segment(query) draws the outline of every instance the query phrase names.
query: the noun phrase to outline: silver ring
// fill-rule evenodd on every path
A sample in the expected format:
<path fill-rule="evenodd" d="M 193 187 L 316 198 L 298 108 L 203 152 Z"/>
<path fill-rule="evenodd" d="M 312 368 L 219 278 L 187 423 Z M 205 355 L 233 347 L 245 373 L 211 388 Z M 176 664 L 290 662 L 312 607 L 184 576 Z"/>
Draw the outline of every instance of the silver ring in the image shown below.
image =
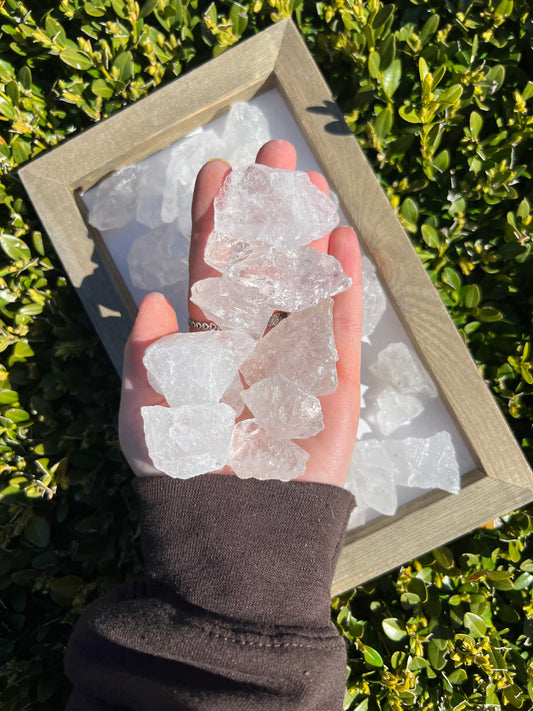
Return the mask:
<path fill-rule="evenodd" d="M 194 321 L 189 316 L 188 321 L 189 329 L 196 329 L 205 331 L 210 330 L 220 330 L 220 327 L 216 324 L 212 322 L 209 323 L 205 322 Z"/>
<path fill-rule="evenodd" d="M 267 327 L 268 328 L 272 328 L 279 324 L 283 319 L 287 318 L 288 314 L 289 313 L 285 312 L 280 311 L 280 312 L 273 313 L 268 322 Z"/>

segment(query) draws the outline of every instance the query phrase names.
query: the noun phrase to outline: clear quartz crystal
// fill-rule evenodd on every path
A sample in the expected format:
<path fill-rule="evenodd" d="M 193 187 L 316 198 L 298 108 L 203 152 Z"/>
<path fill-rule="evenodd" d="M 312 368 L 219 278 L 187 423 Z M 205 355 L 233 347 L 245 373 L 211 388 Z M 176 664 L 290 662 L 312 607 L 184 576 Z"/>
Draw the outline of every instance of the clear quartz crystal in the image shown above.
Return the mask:
<path fill-rule="evenodd" d="M 257 423 L 276 439 L 303 439 L 312 437 L 324 428 L 320 402 L 317 398 L 307 393 L 282 375 L 276 374 L 254 384 L 242 393 L 242 398 L 254 417 Z"/>
<path fill-rule="evenodd" d="M 268 121 L 261 111 L 256 107 L 245 102 L 236 102 L 231 106 L 226 119 L 222 141 L 224 145 L 224 154 L 219 155 L 227 159 L 234 169 L 246 166 L 254 162 L 257 153 L 263 144 L 269 140 L 270 136 Z"/>
<path fill-rule="evenodd" d="M 401 440 L 392 440 L 387 443 L 388 454 L 396 461 L 395 479 L 398 484 L 411 487 L 428 488 L 438 488 L 456 495 L 460 490 L 460 471 L 450 433 L 446 431 L 440 431 L 432 436 L 419 438 L 411 437 Z"/>
<path fill-rule="evenodd" d="M 305 245 L 331 231 L 338 223 L 338 216 L 328 196 L 311 183 L 305 172 L 274 169 L 263 165 L 255 164 L 246 168 L 231 171 L 214 201 L 214 228 L 216 232 L 235 236 L 242 241 L 264 241 L 278 247 L 290 249 Z"/>
<path fill-rule="evenodd" d="M 257 338 L 263 334 L 273 310 L 262 294 L 261 285 L 244 285 L 234 280 L 222 277 L 210 277 L 196 282 L 191 289 L 191 301 L 201 308 L 205 315 L 223 329 L 243 330 Z"/>
<path fill-rule="evenodd" d="M 180 234 L 175 224 L 170 225 L 161 225 L 135 240 L 128 254 L 127 260 L 131 281 L 135 287 L 146 290 L 162 291 L 168 286 L 187 278 L 189 273 L 188 264 L 189 241 Z"/>
<path fill-rule="evenodd" d="M 309 454 L 290 440 L 276 440 L 265 430 L 258 425 L 255 420 L 248 419 L 240 422 L 235 426 L 232 442 L 229 464 L 237 476 L 244 478 L 273 479 L 288 481 L 304 474 Z"/>
<path fill-rule="evenodd" d="M 256 347 L 250 356 L 241 366 L 241 372 L 249 386 L 256 382 L 279 372 L 307 392 L 316 396 L 329 394 L 335 391 L 337 383 L 336 361 L 338 357 L 334 341 L 332 312 L 333 308 L 333 300 L 329 298 L 312 307 L 292 314 L 281 322 L 258 341 Z"/>
<path fill-rule="evenodd" d="M 232 381 L 225 391 L 220 401 L 230 406 L 235 412 L 238 418 L 244 410 L 245 405 L 242 396 L 244 389 L 244 387 L 239 373 L 237 373 Z"/>
<path fill-rule="evenodd" d="M 362 261 L 363 304 L 362 338 L 368 340 L 375 330 L 386 309 L 387 297 L 372 263 L 367 257 L 363 256 Z"/>
<path fill-rule="evenodd" d="M 235 413 L 230 406 L 220 403 L 205 403 L 198 405 L 187 405 L 177 408 L 170 408 L 159 406 L 141 407 L 148 453 L 155 467 L 160 471 L 172 477 L 185 479 L 222 468 L 228 461 L 234 425 Z"/>
<path fill-rule="evenodd" d="M 414 352 L 404 342 L 393 342 L 380 351 L 375 362 L 370 365 L 370 371 L 377 377 L 390 385 L 402 394 L 424 395 L 428 397 L 437 397 L 437 391 L 434 383 Z"/>
<path fill-rule="evenodd" d="M 369 439 L 357 441 L 353 454 L 349 477 L 349 488 L 354 494 L 358 505 L 365 509 L 369 507 L 385 515 L 394 515 L 397 507 L 397 496 L 394 475 L 396 468 L 393 459 L 389 456 L 384 442 Z"/>
<path fill-rule="evenodd" d="M 129 223 L 134 218 L 137 196 L 137 186 L 139 169 L 136 165 L 122 168 L 103 180 L 97 188 L 94 202 L 89 212 L 88 220 L 90 224 L 101 231 L 119 228 Z"/>
<path fill-rule="evenodd" d="M 136 218 L 138 222 L 152 228 L 157 227 L 163 223 L 162 212 L 162 207 L 163 195 L 166 183 L 166 173 L 167 157 L 164 152 L 159 152 L 144 160 L 140 167 L 137 191 L 137 203 Z"/>
<path fill-rule="evenodd" d="M 235 260 L 224 270 L 224 276 L 247 288 L 260 286 L 261 293 L 272 310 L 295 312 L 315 305 L 328 296 L 333 296 L 351 287 L 351 279 L 345 274 L 339 261 L 330 255 L 318 252 L 310 247 L 304 247 L 294 250 L 281 250 L 260 242 L 252 244 L 248 255 L 241 259 Z"/>
<path fill-rule="evenodd" d="M 409 422 L 420 414 L 423 410 L 423 406 L 419 399 L 414 395 L 401 393 L 388 386 L 377 398 L 378 410 L 376 418 L 379 427 L 383 435 L 387 437 L 403 425 Z"/>
<path fill-rule="evenodd" d="M 236 375 L 240 364 L 252 350 L 255 344 L 254 340 L 244 332 L 230 331 L 207 331 L 199 333 L 177 333 L 166 336 L 149 345 L 145 352 L 143 362 L 147 370 L 149 382 L 156 391 L 164 395 L 167 402 L 171 407 L 202 402 L 218 402 Z"/>

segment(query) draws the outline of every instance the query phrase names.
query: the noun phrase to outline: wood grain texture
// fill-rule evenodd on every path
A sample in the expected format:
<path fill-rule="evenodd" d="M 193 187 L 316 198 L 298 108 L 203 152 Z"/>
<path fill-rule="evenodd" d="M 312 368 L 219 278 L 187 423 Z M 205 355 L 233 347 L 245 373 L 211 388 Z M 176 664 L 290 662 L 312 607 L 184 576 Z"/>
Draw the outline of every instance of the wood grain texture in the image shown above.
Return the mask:
<path fill-rule="evenodd" d="M 51 151 L 21 169 L 20 174 L 33 203 L 118 372 L 122 368 L 122 352 L 136 309 L 98 233 L 87 226 L 76 192 L 90 188 L 111 171 L 143 159 L 224 113 L 234 101 L 245 101 L 274 86 L 280 91 L 331 186 L 340 197 L 342 209 L 376 264 L 386 290 L 417 351 L 438 386 L 442 398 L 480 468 L 463 477 L 463 488 L 457 497 L 435 490 L 400 508 L 395 517 L 381 517 L 348 534 L 335 576 L 332 593 L 343 591 L 395 567 L 533 499 L 533 474 L 477 369 L 354 136 L 350 132 L 326 84 L 292 21 L 286 20 L 275 25 Z"/>

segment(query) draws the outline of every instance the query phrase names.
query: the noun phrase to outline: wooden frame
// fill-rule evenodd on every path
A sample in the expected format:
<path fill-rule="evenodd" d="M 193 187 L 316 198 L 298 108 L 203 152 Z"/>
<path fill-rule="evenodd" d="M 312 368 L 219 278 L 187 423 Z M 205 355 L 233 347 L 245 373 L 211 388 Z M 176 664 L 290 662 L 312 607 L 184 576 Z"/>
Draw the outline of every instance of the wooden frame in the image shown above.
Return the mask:
<path fill-rule="evenodd" d="M 533 499 L 533 475 L 519 447 L 488 390 L 396 216 L 294 25 L 288 19 L 270 28 L 42 156 L 20 170 L 20 176 L 59 255 L 117 369 L 121 370 L 122 350 L 137 310 L 97 231 L 88 227 L 79 194 L 119 167 L 142 160 L 225 112 L 234 101 L 245 101 L 270 88 L 279 89 L 323 171 L 341 201 L 341 207 L 375 261 L 390 298 L 417 351 L 437 385 L 442 398 L 464 438 L 478 467 L 464 476 L 459 496 L 433 491 L 402 506 L 394 517 L 380 517 L 349 533 L 337 567 L 332 592 L 337 593 L 383 573 Z"/>

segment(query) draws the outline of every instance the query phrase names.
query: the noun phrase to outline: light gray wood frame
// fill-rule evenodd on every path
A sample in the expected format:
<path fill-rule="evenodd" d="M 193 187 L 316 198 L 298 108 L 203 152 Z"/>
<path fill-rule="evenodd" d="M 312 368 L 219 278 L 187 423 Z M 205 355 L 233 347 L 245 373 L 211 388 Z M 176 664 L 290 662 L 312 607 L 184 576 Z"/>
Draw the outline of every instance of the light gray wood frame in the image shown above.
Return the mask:
<path fill-rule="evenodd" d="M 111 171 L 143 159 L 225 112 L 234 101 L 246 101 L 271 87 L 279 89 L 331 186 L 340 197 L 342 208 L 375 262 L 390 298 L 417 351 L 436 382 L 442 398 L 457 425 L 478 466 L 463 477 L 462 491 L 456 496 L 433 491 L 401 507 L 394 517 L 381 517 L 348 534 L 337 568 L 332 590 L 335 594 L 381 574 L 533 499 L 533 474 L 380 186 L 294 25 L 284 20 L 252 38 L 42 156 L 20 170 L 21 177 L 39 215 L 115 366 L 121 371 L 122 350 L 137 310 L 97 231 L 88 228 L 79 192 L 90 188 Z"/>

